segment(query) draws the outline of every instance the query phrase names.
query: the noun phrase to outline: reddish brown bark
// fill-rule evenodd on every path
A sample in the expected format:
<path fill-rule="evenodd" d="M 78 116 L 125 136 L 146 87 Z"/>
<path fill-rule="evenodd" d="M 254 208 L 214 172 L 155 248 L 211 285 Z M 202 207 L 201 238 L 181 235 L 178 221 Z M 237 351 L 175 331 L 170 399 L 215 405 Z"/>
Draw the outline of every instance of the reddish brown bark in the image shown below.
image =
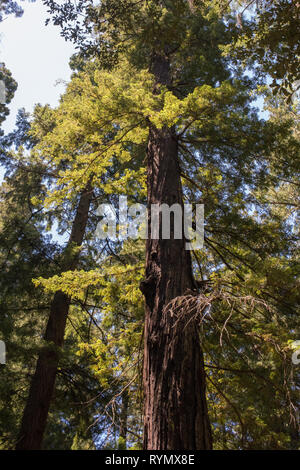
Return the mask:
<path fill-rule="evenodd" d="M 59 348 L 63 347 L 65 329 L 70 303 L 70 298 L 63 292 L 57 291 L 54 295 L 50 308 L 50 313 L 44 337 L 46 344 L 39 355 L 35 372 L 32 380 L 26 405 L 24 411 L 18 440 L 16 446 L 16 450 L 37 450 L 41 449 L 45 429 L 50 405 L 54 390 L 59 361 Z M 80 246 L 82 243 L 87 223 L 89 210 L 92 197 L 92 191 L 89 183 L 81 195 L 72 227 L 72 230 L 66 252 L 66 258 L 64 262 L 64 270 L 74 270 L 78 262 L 78 254 L 69 253 L 69 249 L 74 245 Z"/>
<path fill-rule="evenodd" d="M 168 128 L 160 129 L 151 126 L 148 145 L 147 181 L 148 191 L 148 224 L 149 232 L 146 251 L 146 280 L 140 284 L 145 297 L 146 308 L 144 342 L 144 363 L 143 374 L 144 396 L 144 448 L 150 450 L 190 450 L 211 448 L 211 434 L 205 395 L 205 374 L 197 320 L 192 318 L 187 310 L 184 315 L 177 317 L 166 307 L 169 302 L 195 288 L 192 272 L 190 252 L 186 250 L 184 237 L 180 239 L 172 239 L 172 229 L 170 240 L 151 239 L 151 213 L 149 209 L 151 204 L 183 204 L 183 198 L 179 165 L 177 140 L 173 130 Z M 152 71 L 155 75 L 157 84 L 170 85 L 170 71 L 167 57 L 157 55 L 153 61 Z"/>

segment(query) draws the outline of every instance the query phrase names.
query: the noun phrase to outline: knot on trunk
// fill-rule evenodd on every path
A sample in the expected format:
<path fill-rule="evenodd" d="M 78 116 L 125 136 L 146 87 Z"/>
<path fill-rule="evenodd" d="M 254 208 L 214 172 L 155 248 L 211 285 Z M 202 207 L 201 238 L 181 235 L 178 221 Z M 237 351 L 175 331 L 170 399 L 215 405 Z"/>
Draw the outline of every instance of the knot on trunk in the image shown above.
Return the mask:
<path fill-rule="evenodd" d="M 149 276 L 149 277 L 142 281 L 140 283 L 139 287 L 144 296 L 146 296 L 149 291 L 150 289 L 151 291 L 154 285 L 155 287 L 156 281 L 156 280 L 154 276 Z"/>
<path fill-rule="evenodd" d="M 145 298 L 146 303 L 152 310 L 154 306 L 154 305 L 156 286 L 157 281 L 156 276 L 152 275 L 148 277 L 143 281 L 142 280 L 139 287 Z"/>

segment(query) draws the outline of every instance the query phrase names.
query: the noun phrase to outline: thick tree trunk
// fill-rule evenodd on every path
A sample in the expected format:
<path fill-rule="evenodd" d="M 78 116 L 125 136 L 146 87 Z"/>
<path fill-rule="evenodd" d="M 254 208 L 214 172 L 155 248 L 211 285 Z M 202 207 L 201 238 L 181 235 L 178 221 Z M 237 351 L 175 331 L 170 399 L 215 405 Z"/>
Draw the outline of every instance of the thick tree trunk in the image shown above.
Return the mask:
<path fill-rule="evenodd" d="M 59 360 L 59 349 L 63 346 L 66 323 L 69 310 L 70 298 L 63 292 L 57 291 L 54 295 L 50 308 L 50 313 L 44 337 L 46 344 L 39 355 L 35 372 L 31 384 L 27 401 L 23 415 L 19 437 L 16 446 L 16 450 L 37 450 L 41 449 L 49 409 L 54 390 L 55 380 L 57 372 Z M 82 243 L 88 219 L 88 215 L 92 196 L 92 190 L 89 183 L 80 197 L 68 245 L 66 249 L 66 256 L 63 266 L 64 270 L 70 270 L 75 269 L 78 262 L 78 254 L 72 254 L 72 246 L 80 246 Z"/>
<path fill-rule="evenodd" d="M 146 252 L 146 280 L 140 284 L 145 297 L 146 307 L 144 342 L 144 363 L 143 374 L 144 396 L 144 448 L 150 450 L 191 450 L 211 448 L 211 434 L 205 395 L 205 374 L 197 320 L 192 318 L 187 310 L 179 315 L 166 306 L 172 301 L 195 287 L 192 272 L 190 252 L 185 249 L 185 239 L 172 239 L 172 223 L 171 225 L 171 240 L 151 239 L 151 204 L 179 204 L 183 207 L 183 198 L 178 157 L 178 148 L 176 136 L 170 128 L 157 129 L 151 126 L 148 147 L 147 181 L 148 191 L 148 225 L 149 231 Z M 152 71 L 156 78 L 156 84 L 170 85 L 169 61 L 166 57 L 156 55 L 153 60 Z"/>

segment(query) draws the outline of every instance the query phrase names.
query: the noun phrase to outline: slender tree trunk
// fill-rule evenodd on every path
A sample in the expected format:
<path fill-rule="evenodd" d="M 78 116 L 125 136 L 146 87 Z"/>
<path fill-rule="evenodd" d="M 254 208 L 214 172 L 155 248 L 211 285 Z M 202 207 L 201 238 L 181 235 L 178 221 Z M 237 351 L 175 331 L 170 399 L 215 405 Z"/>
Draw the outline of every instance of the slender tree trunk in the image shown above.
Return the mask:
<path fill-rule="evenodd" d="M 129 394 L 127 388 L 123 393 L 122 396 L 122 401 L 120 419 L 119 443 L 118 450 L 126 450 L 127 446 L 127 426 L 128 416 Z"/>
<path fill-rule="evenodd" d="M 146 252 L 146 278 L 140 285 L 145 297 L 146 308 L 144 342 L 144 362 L 143 375 L 144 397 L 144 448 L 150 450 L 191 450 L 211 448 L 211 432 L 207 409 L 205 391 L 205 374 L 197 321 L 190 316 L 188 310 L 185 315 L 177 316 L 167 305 L 174 299 L 184 295 L 187 291 L 195 287 L 192 272 L 190 252 L 185 249 L 185 239 L 172 239 L 172 224 L 171 226 L 171 240 L 151 239 L 151 204 L 179 204 L 183 207 L 183 198 L 179 167 L 177 139 L 173 129 L 168 128 L 158 129 L 151 125 L 147 152 L 148 156 L 147 171 L 148 201 L 148 227 L 149 231 Z M 170 85 L 170 65 L 167 57 L 155 54 L 151 70 L 156 79 L 156 89 L 159 84 Z"/>
<path fill-rule="evenodd" d="M 16 446 L 16 450 L 37 450 L 41 449 L 49 409 L 54 390 L 55 380 L 57 372 L 59 360 L 59 348 L 63 347 L 65 329 L 70 303 L 70 298 L 63 292 L 57 291 L 54 295 L 50 308 L 50 313 L 44 337 L 46 344 L 39 355 L 35 372 L 32 380 L 26 405 L 24 411 L 18 440 Z M 88 219 L 88 215 L 92 196 L 92 189 L 89 183 L 81 195 L 72 227 L 72 230 L 66 251 L 63 266 L 64 270 L 70 270 L 75 269 L 78 262 L 78 253 L 72 254 L 72 246 L 80 246 L 82 243 Z"/>

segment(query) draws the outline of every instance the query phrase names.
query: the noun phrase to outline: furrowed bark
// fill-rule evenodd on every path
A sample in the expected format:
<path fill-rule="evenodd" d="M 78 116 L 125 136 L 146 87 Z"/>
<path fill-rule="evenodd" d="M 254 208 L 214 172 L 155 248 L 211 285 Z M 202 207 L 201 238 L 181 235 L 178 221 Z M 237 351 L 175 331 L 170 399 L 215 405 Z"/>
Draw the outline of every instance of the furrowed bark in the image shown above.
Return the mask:
<path fill-rule="evenodd" d="M 140 285 L 145 297 L 146 310 L 145 317 L 143 382 L 144 394 L 144 448 L 150 450 L 185 450 L 210 449 L 212 445 L 210 425 L 208 416 L 205 392 L 205 374 L 197 320 L 192 318 L 187 312 L 179 317 L 173 314 L 171 308 L 166 308 L 170 301 L 184 294 L 195 287 L 192 271 L 190 252 L 185 249 L 185 239 L 172 239 L 172 223 L 171 227 L 171 240 L 151 239 L 151 204 L 167 204 L 171 206 L 176 203 L 183 207 L 183 199 L 178 156 L 178 143 L 173 129 L 168 128 L 158 129 L 151 125 L 150 130 L 147 153 L 148 221 L 148 235 L 146 251 L 146 278 Z M 157 54 L 153 59 L 151 70 L 156 79 L 156 92 L 159 84 L 170 85 L 170 65 L 167 57 Z"/>
<path fill-rule="evenodd" d="M 32 380 L 26 405 L 24 411 L 18 440 L 16 446 L 16 450 L 41 450 L 50 405 L 54 390 L 55 382 L 59 361 L 59 348 L 63 347 L 65 330 L 70 303 L 70 299 L 66 294 L 61 291 L 57 291 L 54 295 L 50 308 L 50 313 L 44 337 L 46 344 L 39 355 L 35 372 Z M 82 243 L 87 224 L 90 205 L 92 198 L 92 189 L 89 182 L 80 197 L 69 240 L 66 252 L 74 245 L 80 246 Z M 72 270 L 76 268 L 78 261 L 78 254 L 67 254 L 64 264 L 64 270 Z"/>

